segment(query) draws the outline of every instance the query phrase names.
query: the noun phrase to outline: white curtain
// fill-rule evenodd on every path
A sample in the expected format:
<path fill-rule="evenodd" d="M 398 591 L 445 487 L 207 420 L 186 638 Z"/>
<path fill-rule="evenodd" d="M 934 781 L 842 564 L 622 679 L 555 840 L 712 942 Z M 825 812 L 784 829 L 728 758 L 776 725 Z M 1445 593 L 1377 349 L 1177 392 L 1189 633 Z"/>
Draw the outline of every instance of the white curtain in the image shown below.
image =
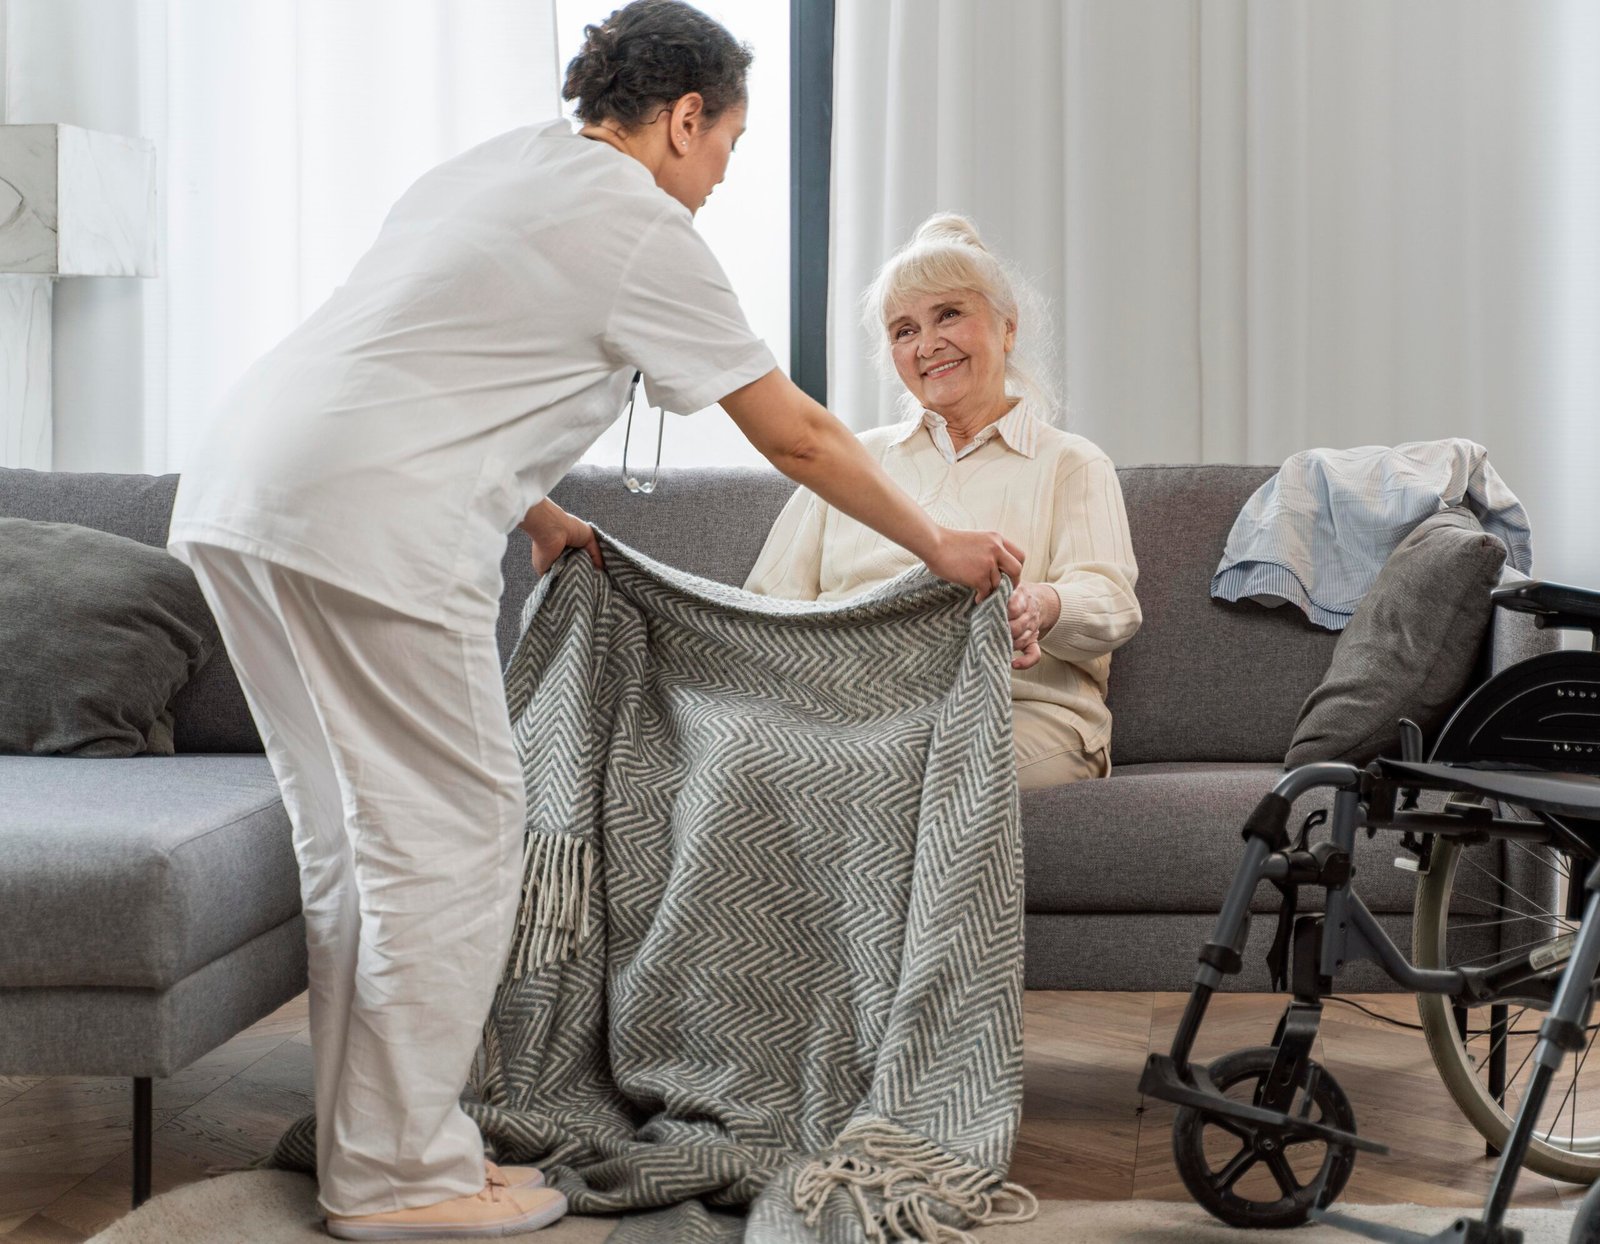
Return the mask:
<path fill-rule="evenodd" d="M 58 284 L 55 322 L 55 466 L 59 469 L 177 471 L 194 433 L 229 382 L 324 300 L 372 240 L 388 207 L 421 172 L 487 137 L 558 114 L 554 0 L 2 0 L 5 122 L 55 121 L 147 137 L 156 142 L 165 213 L 159 278 L 150 281 L 78 280 Z"/>
<path fill-rule="evenodd" d="M 1066 423 L 1123 462 L 1276 462 L 1298 449 L 1463 435 L 1481 442 L 1533 515 L 1540 573 L 1600 583 L 1591 475 L 1600 464 L 1600 121 L 1600 18 L 1588 0 L 1342 0 L 1008 0 L 838 0 L 829 327 L 830 405 L 858 428 L 892 419 L 894 386 L 877 376 L 860 330 L 855 301 L 877 266 L 933 210 L 970 213 L 993 247 L 1027 273 L 1054 309 L 1049 341 L 1067 397 Z"/>

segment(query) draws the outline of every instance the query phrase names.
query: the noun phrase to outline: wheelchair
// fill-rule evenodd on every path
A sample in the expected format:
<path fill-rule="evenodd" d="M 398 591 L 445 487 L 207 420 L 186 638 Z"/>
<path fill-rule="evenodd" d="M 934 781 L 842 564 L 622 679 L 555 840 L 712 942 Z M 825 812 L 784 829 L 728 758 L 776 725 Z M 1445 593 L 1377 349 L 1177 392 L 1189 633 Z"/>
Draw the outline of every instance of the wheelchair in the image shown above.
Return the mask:
<path fill-rule="evenodd" d="M 1450 716 L 1425 759 L 1423 733 L 1410 721 L 1401 722 L 1401 756 L 1369 764 L 1313 763 L 1288 771 L 1245 821 L 1245 851 L 1228 889 L 1169 1053 L 1149 1057 L 1139 1091 L 1179 1106 L 1173 1128 L 1174 1160 L 1188 1192 L 1212 1215 L 1234 1227 L 1284 1228 L 1321 1220 L 1374 1240 L 1520 1244 L 1521 1233 L 1502 1222 L 1522 1165 L 1563 1181 L 1591 1184 L 1571 1240 L 1600 1244 L 1600 1058 L 1589 1059 L 1599 1030 L 1589 1019 L 1600 959 L 1600 593 L 1539 581 L 1494 590 L 1495 606 L 1534 613 L 1537 626 L 1589 630 L 1592 649 L 1547 652 L 1508 667 L 1475 689 Z M 1350 1177 L 1357 1152 L 1389 1150 L 1358 1133 L 1353 1105 L 1330 1072 L 1312 1057 L 1323 1003 L 1343 968 L 1367 959 L 1416 997 L 1430 1053 L 1450 1095 L 1499 1161 L 1481 1220 L 1463 1218 L 1433 1237 L 1381 1226 L 1328 1210 Z M 1281 892 L 1277 932 L 1267 959 L 1274 987 L 1292 995 L 1270 1041 L 1197 1066 L 1190 1057 L 1210 1000 L 1228 975 L 1240 972 L 1254 894 L 1263 881 Z M 1401 868 L 1417 873 L 1411 960 L 1398 949 L 1354 889 L 1356 839 L 1398 832 Z M 1292 837 L 1289 828 L 1295 802 L 1312 791 L 1332 791 L 1332 812 L 1312 811 Z M 1324 890 L 1323 912 L 1300 914 L 1299 891 L 1306 885 Z"/>

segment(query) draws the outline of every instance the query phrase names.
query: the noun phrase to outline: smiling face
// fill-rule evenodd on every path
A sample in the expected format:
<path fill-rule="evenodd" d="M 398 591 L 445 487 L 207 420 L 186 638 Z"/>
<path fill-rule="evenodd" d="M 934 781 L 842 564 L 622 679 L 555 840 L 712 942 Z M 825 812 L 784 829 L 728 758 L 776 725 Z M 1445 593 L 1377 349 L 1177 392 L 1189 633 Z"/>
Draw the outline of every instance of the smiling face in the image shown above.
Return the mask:
<path fill-rule="evenodd" d="M 896 307 L 887 324 L 892 359 L 901 381 L 924 408 L 934 411 L 953 423 L 977 426 L 1001 414 L 1008 402 L 1005 391 L 1006 358 L 1015 345 L 1015 326 L 998 313 L 985 297 L 971 289 L 919 295 Z"/>

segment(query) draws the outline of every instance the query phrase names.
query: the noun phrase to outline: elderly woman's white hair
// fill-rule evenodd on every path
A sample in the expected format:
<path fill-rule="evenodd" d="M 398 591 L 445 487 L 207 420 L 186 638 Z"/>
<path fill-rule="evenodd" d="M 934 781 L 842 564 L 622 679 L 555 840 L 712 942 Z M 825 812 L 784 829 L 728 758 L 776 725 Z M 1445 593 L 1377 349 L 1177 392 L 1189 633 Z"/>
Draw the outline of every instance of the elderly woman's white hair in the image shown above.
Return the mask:
<path fill-rule="evenodd" d="M 910 240 L 884 263 L 861 298 L 862 319 L 885 375 L 894 376 L 887 326 L 912 298 L 970 289 L 982 296 L 999 314 L 1017 327 L 1016 343 L 1006 363 L 1006 392 L 1027 400 L 1035 416 L 1047 422 L 1059 423 L 1059 393 L 1047 377 L 1050 334 L 1046 307 L 1031 285 L 985 246 L 973 222 L 954 213 L 937 213 L 921 223 Z M 901 400 L 912 414 L 921 408 L 909 392 Z"/>

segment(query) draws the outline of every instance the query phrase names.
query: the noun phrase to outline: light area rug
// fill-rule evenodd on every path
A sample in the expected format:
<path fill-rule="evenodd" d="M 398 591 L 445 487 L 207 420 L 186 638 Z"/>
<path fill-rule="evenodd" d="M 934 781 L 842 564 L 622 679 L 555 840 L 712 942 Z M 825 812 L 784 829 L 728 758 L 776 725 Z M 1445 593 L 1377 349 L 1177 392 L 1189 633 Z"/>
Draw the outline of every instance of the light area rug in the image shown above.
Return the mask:
<path fill-rule="evenodd" d="M 253 1171 L 229 1174 L 179 1188 L 155 1198 L 95 1236 L 89 1244 L 303 1244 L 328 1240 L 316 1209 L 314 1181 L 306 1175 L 280 1171 Z M 1037 1219 L 1022 1225 L 980 1228 L 974 1235 L 988 1244 L 1161 1244 L 1171 1241 L 1196 1242 L 1290 1239 L 1299 1244 L 1328 1244 L 1360 1238 L 1322 1226 L 1287 1232 L 1236 1231 L 1217 1223 L 1195 1205 L 1165 1202 L 1042 1201 Z M 1480 1211 L 1392 1204 L 1388 1206 L 1340 1206 L 1361 1217 L 1431 1234 L 1445 1228 L 1460 1214 Z M 1571 1227 L 1572 1211 L 1537 1209 L 1512 1212 L 1507 1222 L 1525 1231 L 1525 1244 L 1566 1244 Z M 536 1234 L 539 1244 L 600 1244 L 609 1237 L 616 1219 L 570 1217 Z M 418 1237 L 412 1244 L 429 1244 Z"/>

